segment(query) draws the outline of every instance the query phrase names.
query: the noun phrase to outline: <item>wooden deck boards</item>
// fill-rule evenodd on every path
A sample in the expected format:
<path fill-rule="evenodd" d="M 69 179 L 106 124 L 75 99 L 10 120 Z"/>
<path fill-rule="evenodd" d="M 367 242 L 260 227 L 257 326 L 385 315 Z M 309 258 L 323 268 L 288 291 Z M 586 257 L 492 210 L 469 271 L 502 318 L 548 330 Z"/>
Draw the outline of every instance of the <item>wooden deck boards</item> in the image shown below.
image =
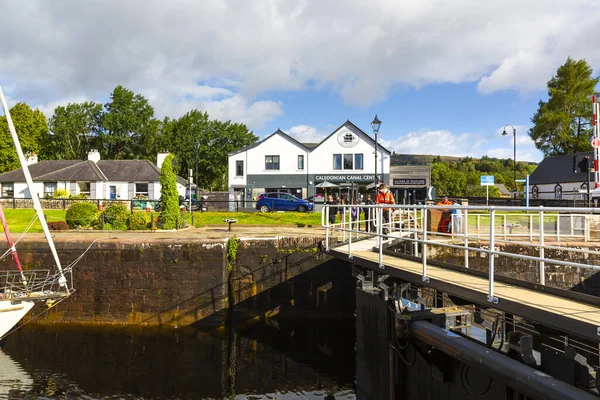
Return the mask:
<path fill-rule="evenodd" d="M 500 302 L 504 299 L 554 314 L 573 319 L 588 324 L 600 327 L 600 307 L 595 306 L 556 296 L 500 282 L 496 282 L 494 286 L 494 295 L 499 298 Z M 443 268 L 427 265 L 427 274 L 430 278 L 485 294 L 488 292 L 488 280 L 483 278 Z M 403 270 L 418 275 L 422 275 L 422 263 L 395 257 L 383 254 L 383 264 L 389 267 Z M 375 239 L 368 239 L 352 245 L 353 249 L 352 255 L 369 261 L 378 262 L 378 253 L 369 250 L 378 244 Z M 348 245 L 342 245 L 332 249 L 338 252 L 348 254 Z"/>

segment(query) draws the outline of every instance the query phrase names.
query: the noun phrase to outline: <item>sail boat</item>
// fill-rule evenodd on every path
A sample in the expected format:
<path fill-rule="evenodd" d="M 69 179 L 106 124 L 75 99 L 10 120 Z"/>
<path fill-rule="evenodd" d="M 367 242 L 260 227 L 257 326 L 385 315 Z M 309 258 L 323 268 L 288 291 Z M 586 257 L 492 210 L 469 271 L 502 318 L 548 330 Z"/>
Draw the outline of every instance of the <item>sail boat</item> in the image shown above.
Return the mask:
<path fill-rule="evenodd" d="M 0 217 L 9 246 L 9 250 L 17 266 L 17 270 L 5 271 L 0 271 L 0 338 L 6 336 L 33 307 L 36 303 L 40 303 L 51 306 L 71 295 L 74 291 L 71 272 L 71 266 L 63 268 L 43 213 L 37 190 L 33 183 L 5 98 L 0 86 L 0 100 L 16 150 L 20 163 L 33 203 L 37 216 L 40 222 L 54 260 L 56 271 L 44 270 L 24 270 L 21 265 L 2 210 L 0 205 Z"/>

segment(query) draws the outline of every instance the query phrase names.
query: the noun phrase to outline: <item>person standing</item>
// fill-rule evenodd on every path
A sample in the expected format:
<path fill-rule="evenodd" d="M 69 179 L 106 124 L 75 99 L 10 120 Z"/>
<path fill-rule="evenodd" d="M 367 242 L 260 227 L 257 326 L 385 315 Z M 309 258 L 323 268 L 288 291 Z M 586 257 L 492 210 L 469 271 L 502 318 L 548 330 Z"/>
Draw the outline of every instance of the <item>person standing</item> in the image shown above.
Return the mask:
<path fill-rule="evenodd" d="M 329 195 L 326 204 L 328 205 L 332 205 L 332 207 L 329 207 L 329 216 L 328 218 L 329 224 L 335 224 L 336 220 L 336 216 L 338 209 L 337 205 L 337 201 L 334 200 L 332 195 Z"/>
<path fill-rule="evenodd" d="M 453 208 L 451 212 L 453 220 L 452 223 L 453 223 L 452 228 L 452 232 L 455 233 L 461 234 L 462 232 L 462 222 L 463 218 L 462 214 L 462 210 L 457 208 Z M 453 205 L 456 206 L 460 206 L 460 203 L 458 201 L 454 201 Z"/>
<path fill-rule="evenodd" d="M 386 185 L 382 183 L 379 187 L 379 191 L 378 191 L 376 200 L 376 204 L 395 204 L 395 200 L 393 194 L 389 190 Z M 384 227 L 383 230 L 383 234 L 385 235 L 389 234 L 389 228 L 390 216 L 391 208 L 382 208 L 382 223 Z"/>
<path fill-rule="evenodd" d="M 372 208 L 365 208 L 366 226 L 366 231 L 369 232 L 375 232 L 374 217 L 374 209 Z M 375 204 L 371 197 L 371 194 L 367 194 L 365 204 L 368 205 L 373 205 Z"/>
<path fill-rule="evenodd" d="M 358 232 L 360 229 L 360 216 L 361 210 L 359 206 L 358 199 L 354 199 L 353 204 L 353 206 L 350 211 L 351 223 L 350 229 L 356 229 Z"/>
<path fill-rule="evenodd" d="M 347 211 L 345 205 L 346 205 L 346 201 L 345 197 L 342 196 L 340 203 L 339 211 L 340 215 L 340 221 L 342 225 L 345 223 L 345 212 Z"/>

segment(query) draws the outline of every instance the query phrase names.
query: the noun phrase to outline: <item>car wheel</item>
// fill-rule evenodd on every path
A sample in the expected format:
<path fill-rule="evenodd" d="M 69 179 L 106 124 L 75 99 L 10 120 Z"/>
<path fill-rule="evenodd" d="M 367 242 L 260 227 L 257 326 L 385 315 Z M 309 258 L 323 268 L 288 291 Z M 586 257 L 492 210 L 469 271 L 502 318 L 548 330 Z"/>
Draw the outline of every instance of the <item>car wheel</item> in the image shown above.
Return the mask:
<path fill-rule="evenodd" d="M 264 205 L 260 206 L 260 211 L 264 213 L 266 213 L 270 211 L 269 207 L 267 205 Z"/>
<path fill-rule="evenodd" d="M 306 211 L 306 207 L 304 205 L 300 205 L 297 207 L 297 211 L 300 212 L 304 212 Z"/>

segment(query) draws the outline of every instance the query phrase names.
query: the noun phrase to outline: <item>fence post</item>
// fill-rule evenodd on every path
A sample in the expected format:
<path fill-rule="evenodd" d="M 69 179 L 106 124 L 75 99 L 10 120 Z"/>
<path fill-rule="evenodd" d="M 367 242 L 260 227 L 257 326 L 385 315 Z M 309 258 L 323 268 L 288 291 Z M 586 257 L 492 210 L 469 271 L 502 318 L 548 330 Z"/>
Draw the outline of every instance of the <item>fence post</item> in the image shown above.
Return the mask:
<path fill-rule="evenodd" d="M 382 259 L 383 239 L 382 237 L 383 231 L 382 223 L 383 219 L 383 210 L 380 206 L 377 210 L 376 218 L 377 220 L 377 232 L 379 255 L 378 261 L 379 265 L 379 268 L 383 269 L 384 268 Z"/>
<path fill-rule="evenodd" d="M 491 207 L 490 212 L 490 225 L 489 246 L 490 246 L 488 255 L 489 261 L 489 281 L 488 296 L 487 300 L 492 303 L 498 304 L 498 298 L 494 296 L 494 261 L 495 233 L 495 211 L 493 207 Z"/>
<path fill-rule="evenodd" d="M 560 241 L 560 213 L 557 213 L 557 221 L 556 225 L 557 237 L 557 241 Z"/>
<path fill-rule="evenodd" d="M 530 218 L 529 226 L 530 242 L 533 242 L 533 214 L 529 214 L 529 220 Z"/>
<path fill-rule="evenodd" d="M 325 221 L 322 221 L 322 223 L 326 221 L 326 246 L 326 250 L 328 253 L 330 249 L 329 242 L 330 229 L 329 224 L 329 213 L 330 209 L 329 206 L 325 205 L 324 208 L 324 213 L 322 213 L 322 218 L 325 217 Z"/>
<path fill-rule="evenodd" d="M 542 260 L 545 256 L 544 241 L 544 213 L 543 208 L 544 207 L 540 206 L 539 217 L 540 222 L 539 239 L 540 244 L 539 249 L 539 256 Z M 539 274 L 540 276 L 539 281 L 541 285 L 545 285 L 545 261 L 539 261 Z"/>
<path fill-rule="evenodd" d="M 413 256 L 417 257 L 418 251 L 418 241 L 417 243 L 418 235 L 417 225 L 418 211 L 416 205 L 413 210 L 413 231 L 414 235 L 413 248 Z"/>
<path fill-rule="evenodd" d="M 154 230 L 155 229 L 154 222 L 153 212 L 151 212 L 150 215 L 151 219 L 151 223 L 150 226 L 151 230 Z"/>
<path fill-rule="evenodd" d="M 427 207 L 425 206 L 422 211 L 423 213 L 423 231 L 422 254 L 422 282 L 428 282 L 431 280 L 427 276 L 427 242 L 426 244 L 427 238 Z"/>
<path fill-rule="evenodd" d="M 102 224 L 101 222 L 101 230 L 104 230 L 105 226 L 105 215 L 103 212 L 101 216 L 102 217 L 101 220 Z"/>
<path fill-rule="evenodd" d="M 469 253 L 468 248 L 467 250 L 469 244 L 468 237 L 468 209 L 465 209 L 464 214 L 464 244 L 465 248 L 464 253 L 464 264 L 465 268 L 469 268 Z"/>
<path fill-rule="evenodd" d="M 65 210 L 66 208 L 66 199 L 63 198 L 62 201 L 62 209 Z"/>
<path fill-rule="evenodd" d="M 16 199 L 14 196 L 12 200 L 13 205 L 13 209 L 16 209 Z"/>

